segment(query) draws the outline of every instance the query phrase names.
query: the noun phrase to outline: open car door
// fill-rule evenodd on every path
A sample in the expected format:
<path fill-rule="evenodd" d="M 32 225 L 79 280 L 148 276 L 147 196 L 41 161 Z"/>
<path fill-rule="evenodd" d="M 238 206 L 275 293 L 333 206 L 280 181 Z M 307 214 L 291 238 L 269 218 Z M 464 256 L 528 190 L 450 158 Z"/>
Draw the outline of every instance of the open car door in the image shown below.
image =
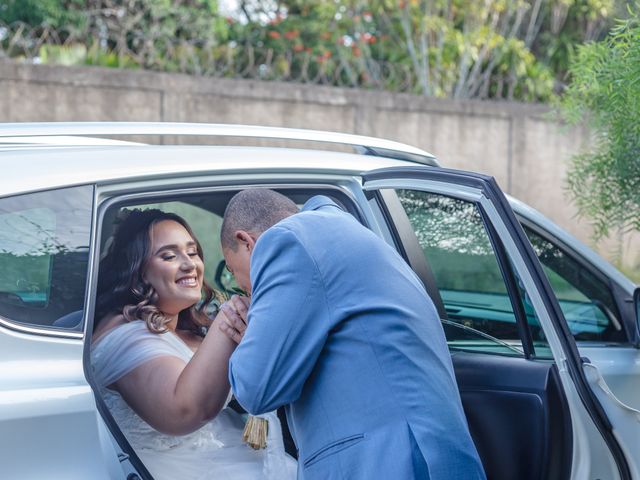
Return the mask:
<path fill-rule="evenodd" d="M 639 474 L 633 459 L 638 457 L 640 428 L 633 412 L 621 410 L 615 403 L 615 398 L 604 395 L 597 369 L 580 358 L 574 340 L 533 249 L 494 179 L 486 176 L 458 171 L 417 166 L 376 170 L 362 174 L 363 187 L 382 228 L 386 227 L 391 240 L 420 277 L 438 309 L 447 338 L 458 384 L 470 429 L 488 477 L 492 479 L 601 478 L 637 478 Z"/>

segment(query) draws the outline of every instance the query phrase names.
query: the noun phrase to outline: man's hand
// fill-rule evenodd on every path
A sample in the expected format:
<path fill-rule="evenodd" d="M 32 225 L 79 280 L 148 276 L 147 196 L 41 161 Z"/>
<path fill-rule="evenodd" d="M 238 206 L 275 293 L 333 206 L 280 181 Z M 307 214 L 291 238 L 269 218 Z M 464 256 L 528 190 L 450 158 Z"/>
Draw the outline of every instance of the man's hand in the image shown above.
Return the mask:
<path fill-rule="evenodd" d="M 250 301 L 248 297 L 242 297 L 238 295 L 233 295 L 229 300 L 225 302 L 220 306 L 220 310 L 214 322 L 223 333 L 236 343 L 240 343 L 241 340 L 247 327 L 247 318 Z"/>

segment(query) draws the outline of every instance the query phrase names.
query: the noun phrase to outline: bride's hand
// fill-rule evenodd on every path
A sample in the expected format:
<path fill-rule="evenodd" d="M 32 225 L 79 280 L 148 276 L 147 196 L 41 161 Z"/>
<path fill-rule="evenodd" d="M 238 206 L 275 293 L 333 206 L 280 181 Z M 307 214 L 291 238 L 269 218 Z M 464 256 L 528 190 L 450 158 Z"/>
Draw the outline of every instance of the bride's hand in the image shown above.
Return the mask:
<path fill-rule="evenodd" d="M 247 327 L 247 317 L 250 300 L 246 297 L 242 297 L 234 294 L 229 300 L 225 302 L 220 306 L 220 310 L 214 322 L 224 334 L 236 343 L 240 342 Z"/>

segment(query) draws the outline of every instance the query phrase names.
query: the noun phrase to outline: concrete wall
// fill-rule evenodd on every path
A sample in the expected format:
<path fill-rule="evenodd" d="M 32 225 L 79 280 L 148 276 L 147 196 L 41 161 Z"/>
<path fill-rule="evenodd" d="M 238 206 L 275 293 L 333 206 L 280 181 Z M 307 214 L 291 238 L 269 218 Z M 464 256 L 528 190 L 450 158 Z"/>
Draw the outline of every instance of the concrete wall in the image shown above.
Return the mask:
<path fill-rule="evenodd" d="M 505 191 L 533 206 L 589 245 L 591 229 L 586 221 L 575 218 L 576 210 L 565 195 L 564 182 L 568 158 L 588 142 L 588 131 L 563 128 L 551 118 L 547 107 L 506 102 L 455 101 L 424 98 L 418 96 L 286 83 L 204 78 L 142 71 L 128 71 L 91 67 L 81 68 L 29 65 L 0 61 L 0 122 L 46 121 L 178 121 L 251 124 L 319 129 L 376 136 L 396 140 L 420 147 L 436 155 L 443 165 L 482 172 L 494 176 Z M 638 240 L 627 237 L 613 237 L 596 248 L 607 258 L 617 257 L 626 268 L 639 265 Z"/>

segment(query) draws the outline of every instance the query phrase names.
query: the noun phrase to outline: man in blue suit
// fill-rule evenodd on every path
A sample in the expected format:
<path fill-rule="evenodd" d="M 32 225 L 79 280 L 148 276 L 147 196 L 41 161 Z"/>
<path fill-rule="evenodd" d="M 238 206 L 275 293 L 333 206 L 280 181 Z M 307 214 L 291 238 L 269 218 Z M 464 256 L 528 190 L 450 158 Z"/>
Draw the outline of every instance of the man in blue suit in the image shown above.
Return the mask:
<path fill-rule="evenodd" d="M 486 478 L 466 423 L 444 334 L 435 307 L 418 278 L 396 251 L 325 196 L 312 197 L 300 211 L 288 198 L 268 189 L 249 189 L 236 194 L 227 207 L 221 233 L 224 256 L 240 287 L 252 296 L 246 331 L 229 363 L 229 378 L 236 398 L 249 413 L 260 414 L 285 405 L 290 428 L 299 451 L 298 477 L 305 479 L 398 479 L 465 480 Z"/>

